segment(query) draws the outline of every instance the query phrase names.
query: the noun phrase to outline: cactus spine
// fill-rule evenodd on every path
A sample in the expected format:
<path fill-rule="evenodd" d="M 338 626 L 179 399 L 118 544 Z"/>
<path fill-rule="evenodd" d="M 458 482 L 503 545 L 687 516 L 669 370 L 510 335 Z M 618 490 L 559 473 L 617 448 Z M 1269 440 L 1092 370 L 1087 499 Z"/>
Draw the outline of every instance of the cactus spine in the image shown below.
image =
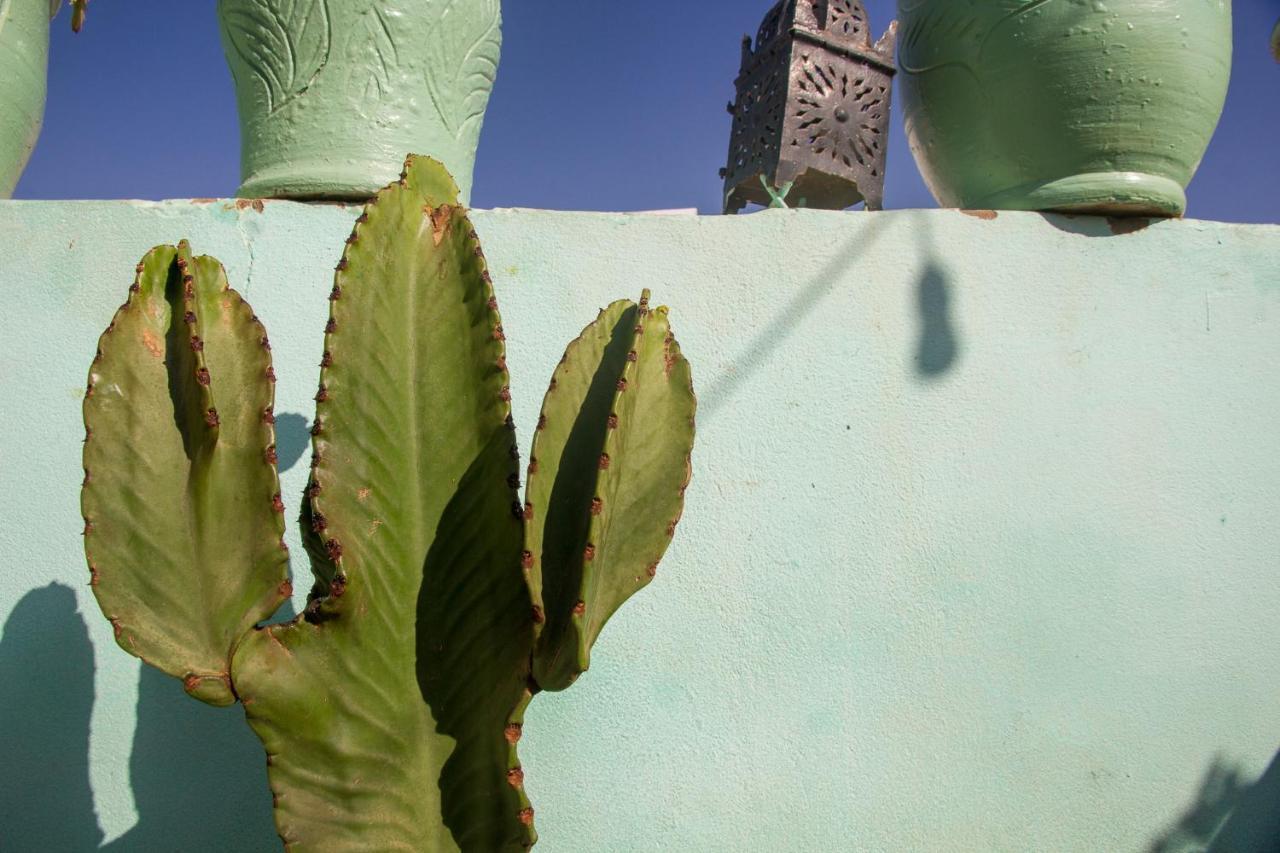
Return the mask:
<path fill-rule="evenodd" d="M 315 579 L 305 613 L 290 623 L 257 628 L 290 594 L 273 439 L 273 373 L 266 333 L 212 258 L 193 257 L 188 246 L 155 248 L 142 262 L 128 300 L 102 338 L 86 396 L 84 517 L 92 586 L 124 649 L 184 681 L 190 694 L 213 704 L 243 703 L 248 721 L 266 746 L 278 830 L 288 849 L 300 851 L 500 851 L 528 849 L 537 840 L 516 748 L 529 700 L 542 689 L 563 689 L 588 668 L 590 648 L 610 615 L 652 577 L 679 520 L 688 475 L 695 405 L 687 363 L 670 332 L 666 310 L 623 301 L 609 306 L 568 349 L 545 396 L 522 502 L 503 331 L 482 251 L 450 178 L 436 162 L 411 156 L 400 181 L 384 189 L 361 214 L 335 274 L 318 391 L 311 472 L 300 520 Z"/>

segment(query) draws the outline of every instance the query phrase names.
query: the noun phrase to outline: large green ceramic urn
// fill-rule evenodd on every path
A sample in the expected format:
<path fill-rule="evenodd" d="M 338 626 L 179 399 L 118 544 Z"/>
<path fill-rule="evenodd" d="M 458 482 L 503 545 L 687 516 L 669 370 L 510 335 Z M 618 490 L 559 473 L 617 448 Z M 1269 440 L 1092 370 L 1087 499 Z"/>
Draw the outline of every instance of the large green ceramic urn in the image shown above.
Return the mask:
<path fill-rule="evenodd" d="M 364 200 L 397 177 L 408 152 L 427 154 L 443 162 L 458 182 L 464 203 L 469 198 L 476 147 L 500 55 L 500 0 L 219 0 L 218 9 L 223 45 L 235 82 L 241 127 L 242 197 Z"/>
<path fill-rule="evenodd" d="M 10 198 L 37 141 L 43 118 L 47 84 L 47 64 L 51 7 L 50 0 L 0 0 L 0 198 Z"/>
<path fill-rule="evenodd" d="M 907 138 L 927 183 L 942 206 L 978 208 L 1048 210 L 1135 215 L 1181 215 L 1187 207 L 1185 190 L 1204 154 L 1223 110 L 1232 59 L 1230 0 L 898 0 L 902 29 L 899 56 Z"/>

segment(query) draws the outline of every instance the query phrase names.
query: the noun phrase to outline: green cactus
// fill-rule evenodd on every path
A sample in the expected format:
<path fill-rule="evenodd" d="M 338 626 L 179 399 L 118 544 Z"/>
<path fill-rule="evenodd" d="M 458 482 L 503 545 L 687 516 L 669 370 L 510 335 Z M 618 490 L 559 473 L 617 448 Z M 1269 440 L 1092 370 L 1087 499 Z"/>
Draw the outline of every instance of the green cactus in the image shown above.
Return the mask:
<path fill-rule="evenodd" d="M 301 520 L 315 580 L 304 615 L 286 624 L 258 627 L 290 594 L 273 440 L 273 375 L 266 333 L 212 258 L 192 257 L 188 245 L 156 248 L 141 262 L 130 296 L 102 337 L 85 398 L 85 542 L 94 590 L 124 649 L 184 681 L 189 693 L 211 704 L 239 702 L 266 748 L 277 826 L 286 848 L 298 851 L 499 851 L 527 849 L 537 840 L 516 749 L 529 699 L 542 689 L 562 689 L 588 667 L 590 647 L 613 611 L 651 579 L 679 519 L 688 477 L 695 405 L 689 371 L 662 310 L 625 301 L 609 306 L 568 349 L 545 397 L 522 503 L 502 325 L 479 243 L 447 172 L 432 160 L 410 157 L 401 180 L 382 191 L 360 216 L 334 278 L 313 433 L 313 460 Z"/>

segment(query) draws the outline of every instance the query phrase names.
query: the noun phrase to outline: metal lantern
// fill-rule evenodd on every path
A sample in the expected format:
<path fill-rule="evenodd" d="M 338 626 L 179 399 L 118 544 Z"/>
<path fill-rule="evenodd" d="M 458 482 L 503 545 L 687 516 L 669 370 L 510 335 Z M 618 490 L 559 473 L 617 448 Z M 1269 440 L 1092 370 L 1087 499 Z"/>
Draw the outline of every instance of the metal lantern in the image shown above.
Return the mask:
<path fill-rule="evenodd" d="M 753 50 L 751 37 L 745 37 L 736 100 L 728 109 L 734 117 L 728 164 L 720 173 L 725 180 L 724 212 L 735 213 L 751 202 L 767 206 L 782 206 L 789 197 L 792 203 L 813 208 L 843 209 L 865 199 L 867 209 L 881 210 L 897 26 L 896 20 L 878 42 L 871 44 L 866 11 L 859 0 L 782 0 L 768 13 L 757 34 Z"/>

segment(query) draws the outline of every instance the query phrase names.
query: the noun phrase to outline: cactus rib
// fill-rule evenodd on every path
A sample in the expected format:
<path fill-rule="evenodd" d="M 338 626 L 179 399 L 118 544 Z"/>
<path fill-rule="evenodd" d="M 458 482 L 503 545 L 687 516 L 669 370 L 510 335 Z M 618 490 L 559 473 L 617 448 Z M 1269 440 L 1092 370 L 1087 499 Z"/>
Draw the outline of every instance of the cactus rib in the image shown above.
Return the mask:
<path fill-rule="evenodd" d="M 533 613 L 519 567 L 522 533 L 516 493 L 517 465 L 501 323 L 478 241 L 454 188 L 438 196 L 440 167 L 425 160 L 409 163 L 403 180 L 383 190 L 358 221 L 334 278 L 313 441 L 313 468 L 303 510 L 317 582 L 305 620 L 259 630 L 242 644 L 232 670 L 249 719 L 267 747 L 281 836 L 298 850 L 520 850 L 533 843 L 527 800 L 507 774 L 520 767 L 505 733 L 527 696 Z M 327 780 L 315 784 L 321 766 Z"/>
<path fill-rule="evenodd" d="M 650 582 L 679 518 L 688 477 L 696 407 L 688 365 L 670 333 L 665 309 L 649 310 L 647 290 L 638 305 L 624 300 L 611 305 L 571 344 L 554 374 L 543 405 L 529 465 L 525 565 L 532 596 L 545 614 L 534 657 L 534 678 L 544 690 L 566 689 L 590 664 L 590 650 L 606 621 L 631 595 Z"/>
<path fill-rule="evenodd" d="M 102 337 L 91 373 L 84 409 L 87 437 L 84 452 L 86 479 L 82 500 L 92 587 L 123 648 L 184 681 L 189 692 L 213 704 L 230 704 L 235 698 L 229 682 L 229 652 L 252 625 L 271 615 L 288 593 L 288 558 L 282 542 L 283 517 L 270 509 L 279 491 L 275 467 L 263 458 L 273 439 L 273 427 L 261 417 L 271 406 L 270 353 L 257 343 L 265 338 L 248 305 L 230 288 L 216 259 L 192 256 L 186 243 L 154 249 L 142 260 L 128 299 Z"/>

